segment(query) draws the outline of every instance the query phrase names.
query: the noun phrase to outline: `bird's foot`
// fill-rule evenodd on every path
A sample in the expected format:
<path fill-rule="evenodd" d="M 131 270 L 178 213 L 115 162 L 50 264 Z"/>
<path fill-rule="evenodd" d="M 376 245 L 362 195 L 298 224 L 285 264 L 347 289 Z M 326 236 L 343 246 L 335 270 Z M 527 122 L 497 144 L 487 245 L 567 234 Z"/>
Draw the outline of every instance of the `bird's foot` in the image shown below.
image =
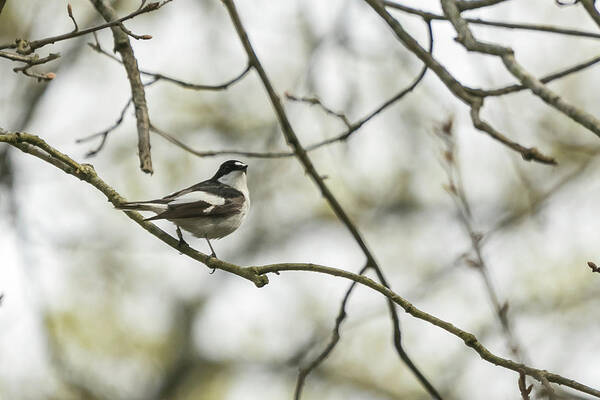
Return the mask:
<path fill-rule="evenodd" d="M 180 239 L 177 246 L 178 249 L 181 250 L 185 247 L 189 247 L 189 244 L 182 238 L 180 238 Z"/>
<path fill-rule="evenodd" d="M 182 233 L 179 227 L 177 227 L 176 232 L 178 236 L 179 240 L 178 246 L 177 246 L 180 251 L 180 254 L 182 254 L 181 251 L 184 247 L 189 247 L 188 243 L 184 240 Z"/>
<path fill-rule="evenodd" d="M 212 251 L 209 257 L 212 258 L 218 259 L 217 258 L 216 252 Z M 214 267 L 210 270 L 212 271 L 208 274 L 214 274 L 215 270 L 216 272 L 216 267 Z"/>

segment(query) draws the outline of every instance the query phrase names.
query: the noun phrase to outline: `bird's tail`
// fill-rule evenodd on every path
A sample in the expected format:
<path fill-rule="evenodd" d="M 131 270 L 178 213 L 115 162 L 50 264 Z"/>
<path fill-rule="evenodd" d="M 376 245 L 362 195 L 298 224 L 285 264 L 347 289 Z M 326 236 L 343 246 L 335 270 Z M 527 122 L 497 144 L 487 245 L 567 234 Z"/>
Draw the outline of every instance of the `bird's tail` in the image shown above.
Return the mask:
<path fill-rule="evenodd" d="M 115 207 L 115 208 L 123 210 L 149 211 L 152 211 L 156 213 L 160 213 L 166 210 L 166 206 L 162 204 L 151 203 L 149 202 L 141 201 L 139 202 L 128 202 L 122 203 Z"/>

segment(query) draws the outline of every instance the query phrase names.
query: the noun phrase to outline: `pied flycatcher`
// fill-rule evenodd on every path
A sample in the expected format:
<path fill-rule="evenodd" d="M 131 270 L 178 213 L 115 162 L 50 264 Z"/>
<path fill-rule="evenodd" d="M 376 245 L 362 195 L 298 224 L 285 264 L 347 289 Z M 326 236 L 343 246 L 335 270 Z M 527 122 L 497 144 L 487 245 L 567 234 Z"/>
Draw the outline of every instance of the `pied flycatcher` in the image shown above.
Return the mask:
<path fill-rule="evenodd" d="M 158 214 L 144 220 L 149 221 L 165 219 L 174 223 L 177 227 L 177 232 L 179 239 L 179 246 L 187 245 L 182 236 L 181 228 L 199 238 L 205 238 L 210 248 L 212 257 L 217 257 L 209 239 L 220 239 L 235 231 L 241 224 L 247 214 L 250 204 L 246 175 L 247 167 L 245 163 L 235 160 L 230 160 L 223 163 L 213 177 L 190 187 L 155 200 L 122 203 L 118 208 L 126 210 L 152 211 Z"/>

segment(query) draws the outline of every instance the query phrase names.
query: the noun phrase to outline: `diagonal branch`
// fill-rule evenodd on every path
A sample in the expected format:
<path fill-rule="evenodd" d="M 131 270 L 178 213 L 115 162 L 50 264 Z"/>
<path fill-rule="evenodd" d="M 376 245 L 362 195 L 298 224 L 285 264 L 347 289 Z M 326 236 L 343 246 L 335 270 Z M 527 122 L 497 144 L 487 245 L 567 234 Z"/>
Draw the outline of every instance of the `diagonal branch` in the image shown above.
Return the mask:
<path fill-rule="evenodd" d="M 341 205 L 325 183 L 321 176 L 316 170 L 306 151 L 301 145 L 297 136 L 289 121 L 280 99 L 272 85 L 250 42 L 246 31 L 241 21 L 233 0 L 222 0 L 228 11 L 236 31 L 247 55 L 250 63 L 257 72 L 271 102 L 285 138 L 288 144 L 293 150 L 297 158 L 329 204 L 338 218 L 347 228 L 363 252 L 367 260 L 366 264 L 373 269 L 382 285 L 389 287 L 388 282 L 361 234 Z M 402 345 L 397 311 L 392 301 L 388 299 L 388 307 L 393 324 L 394 336 L 394 345 L 400 357 L 431 396 L 437 399 L 442 399 L 433 386 L 416 367 L 407 354 Z"/>
<path fill-rule="evenodd" d="M 599 28 L 600 26 L 600 14 L 596 8 L 595 5 L 595 0 L 581 0 L 578 2 L 580 2 L 588 14 L 594 21 L 598 26 Z"/>
<path fill-rule="evenodd" d="M 143 84 L 142 84 L 137 62 L 127 34 L 122 30 L 120 26 L 111 26 L 115 44 L 114 49 L 120 53 L 130 84 L 137 123 L 138 137 L 138 147 L 140 163 L 140 167 L 143 172 L 152 174 L 153 172 L 150 148 L 149 117 Z M 107 0 L 90 0 L 96 9 L 107 22 L 117 20 L 116 14 L 112 7 L 105 2 Z"/>

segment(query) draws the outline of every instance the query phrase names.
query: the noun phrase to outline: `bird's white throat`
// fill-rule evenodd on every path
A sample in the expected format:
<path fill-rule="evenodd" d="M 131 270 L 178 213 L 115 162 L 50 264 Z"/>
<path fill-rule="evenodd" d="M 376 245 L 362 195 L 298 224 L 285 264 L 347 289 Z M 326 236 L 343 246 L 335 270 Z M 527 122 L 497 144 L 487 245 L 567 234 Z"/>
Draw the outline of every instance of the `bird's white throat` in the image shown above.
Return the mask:
<path fill-rule="evenodd" d="M 243 193 L 247 200 L 249 200 L 249 194 L 247 185 L 247 181 L 246 172 L 237 170 L 229 173 L 219 178 L 218 181 L 224 184 L 232 187 L 238 190 Z"/>

